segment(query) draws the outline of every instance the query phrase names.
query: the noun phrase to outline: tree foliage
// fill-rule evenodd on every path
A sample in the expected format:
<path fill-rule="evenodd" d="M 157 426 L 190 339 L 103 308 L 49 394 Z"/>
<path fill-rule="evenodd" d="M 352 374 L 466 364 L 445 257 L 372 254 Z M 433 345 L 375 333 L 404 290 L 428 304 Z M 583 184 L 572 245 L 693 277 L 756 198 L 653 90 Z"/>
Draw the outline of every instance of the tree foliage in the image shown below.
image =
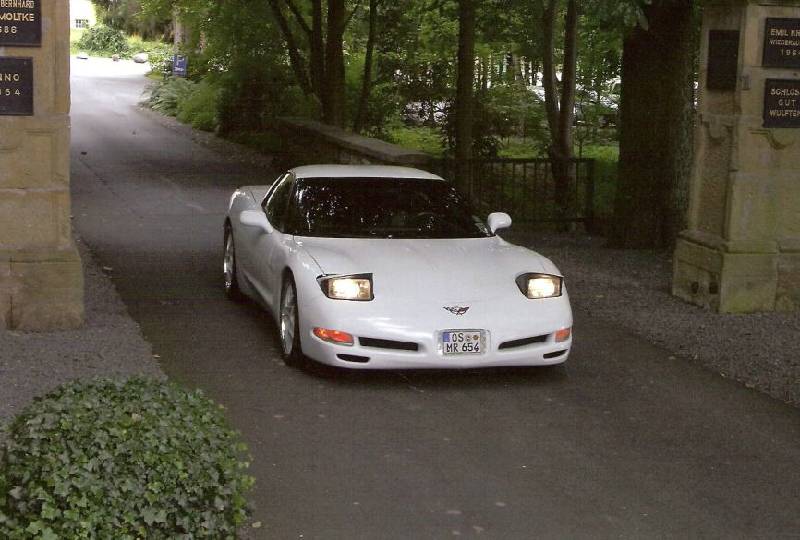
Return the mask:
<path fill-rule="evenodd" d="M 97 10 L 99 18 L 106 25 L 129 34 L 136 34 L 148 39 L 155 39 L 167 37 L 170 32 L 171 13 L 161 13 L 157 15 L 143 12 L 142 5 L 142 0 L 92 0 Z"/>
<path fill-rule="evenodd" d="M 666 0 L 485 0 L 475 3 L 471 17 L 463 17 L 472 0 L 409 0 L 402 2 L 365 0 L 135 0 L 141 3 L 140 17 L 153 19 L 176 18 L 189 33 L 182 47 L 189 54 L 193 79 L 207 78 L 218 91 L 216 118 L 221 132 L 258 132 L 269 126 L 273 117 L 298 114 L 382 137 L 398 126 L 421 126 L 440 131 L 450 153 L 461 157 L 493 155 L 509 139 L 521 139 L 535 152 L 552 158 L 561 200 L 574 172 L 568 161 L 589 143 L 616 139 L 624 43 L 632 34 L 650 32 L 653 10 Z M 459 59 L 459 40 L 468 21 L 473 25 L 470 47 Z M 640 141 L 624 140 L 623 156 L 636 155 Z M 673 121 L 683 126 L 687 115 L 676 112 Z M 665 94 L 673 88 L 667 84 L 661 91 L 666 102 L 674 102 Z M 468 73 L 459 85 L 459 73 Z M 666 182 L 683 182 L 675 176 Z"/>

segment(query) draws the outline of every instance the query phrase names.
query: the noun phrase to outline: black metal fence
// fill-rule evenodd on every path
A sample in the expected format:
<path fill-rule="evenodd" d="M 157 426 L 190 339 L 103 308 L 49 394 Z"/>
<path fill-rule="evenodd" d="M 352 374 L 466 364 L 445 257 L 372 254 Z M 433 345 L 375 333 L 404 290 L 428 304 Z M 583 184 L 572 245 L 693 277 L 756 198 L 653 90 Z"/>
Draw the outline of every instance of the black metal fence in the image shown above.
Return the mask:
<path fill-rule="evenodd" d="M 569 181 L 565 188 L 563 204 L 558 204 L 556 184 L 554 180 L 552 160 L 548 159 L 522 159 L 498 158 L 471 160 L 469 164 L 471 172 L 467 181 L 456 178 L 456 162 L 450 159 L 440 160 L 433 164 L 434 171 L 446 179 L 454 182 L 470 195 L 474 203 L 483 211 L 502 211 L 510 213 L 515 222 L 532 224 L 551 223 L 581 222 L 591 229 L 594 216 L 594 160 L 585 158 L 569 160 Z"/>

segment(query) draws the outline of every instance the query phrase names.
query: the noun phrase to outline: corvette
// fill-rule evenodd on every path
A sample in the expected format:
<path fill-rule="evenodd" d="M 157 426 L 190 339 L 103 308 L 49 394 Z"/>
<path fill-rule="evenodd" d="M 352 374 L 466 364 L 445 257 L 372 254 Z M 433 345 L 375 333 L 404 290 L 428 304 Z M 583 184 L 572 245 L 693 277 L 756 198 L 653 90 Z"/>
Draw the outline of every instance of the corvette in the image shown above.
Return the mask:
<path fill-rule="evenodd" d="M 469 368 L 500 366 L 537 366 L 564 363 L 572 346 L 572 313 L 563 276 L 551 261 L 535 252 L 503 241 L 496 232 L 511 225 L 511 217 L 498 211 L 482 221 L 449 183 L 433 174 L 412 168 L 362 165 L 317 165 L 295 168 L 283 174 L 271 185 L 241 187 L 232 194 L 224 227 L 224 289 L 232 300 L 249 297 L 266 307 L 277 323 L 285 363 L 298 366 L 310 360 L 330 365 L 359 369 Z"/>

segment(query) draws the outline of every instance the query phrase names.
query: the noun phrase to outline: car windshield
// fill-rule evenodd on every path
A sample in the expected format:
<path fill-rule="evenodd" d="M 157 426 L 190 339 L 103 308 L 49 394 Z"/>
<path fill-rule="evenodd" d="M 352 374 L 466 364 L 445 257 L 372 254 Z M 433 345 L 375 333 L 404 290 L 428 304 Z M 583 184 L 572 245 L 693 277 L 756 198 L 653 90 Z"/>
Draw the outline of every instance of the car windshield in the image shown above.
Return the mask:
<path fill-rule="evenodd" d="M 294 233 L 301 236 L 363 238 L 476 238 L 490 236 L 487 227 L 473 212 L 451 185 L 441 180 L 389 178 L 307 178 L 299 180 L 291 220 Z"/>

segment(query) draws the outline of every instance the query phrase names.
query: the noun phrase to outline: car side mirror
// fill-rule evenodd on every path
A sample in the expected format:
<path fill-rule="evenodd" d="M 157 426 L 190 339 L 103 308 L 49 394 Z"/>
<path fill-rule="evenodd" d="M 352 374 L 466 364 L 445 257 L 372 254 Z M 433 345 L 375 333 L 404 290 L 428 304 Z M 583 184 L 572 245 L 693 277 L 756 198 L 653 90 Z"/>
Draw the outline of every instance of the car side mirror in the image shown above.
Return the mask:
<path fill-rule="evenodd" d="M 489 229 L 492 234 L 495 234 L 498 230 L 508 228 L 512 225 L 512 219 L 507 213 L 501 212 L 496 212 L 490 214 L 487 221 Z"/>
<path fill-rule="evenodd" d="M 271 234 L 275 230 L 269 222 L 265 214 L 261 211 L 249 210 L 245 210 L 239 215 L 239 220 L 242 225 L 258 228 L 267 234 Z"/>

